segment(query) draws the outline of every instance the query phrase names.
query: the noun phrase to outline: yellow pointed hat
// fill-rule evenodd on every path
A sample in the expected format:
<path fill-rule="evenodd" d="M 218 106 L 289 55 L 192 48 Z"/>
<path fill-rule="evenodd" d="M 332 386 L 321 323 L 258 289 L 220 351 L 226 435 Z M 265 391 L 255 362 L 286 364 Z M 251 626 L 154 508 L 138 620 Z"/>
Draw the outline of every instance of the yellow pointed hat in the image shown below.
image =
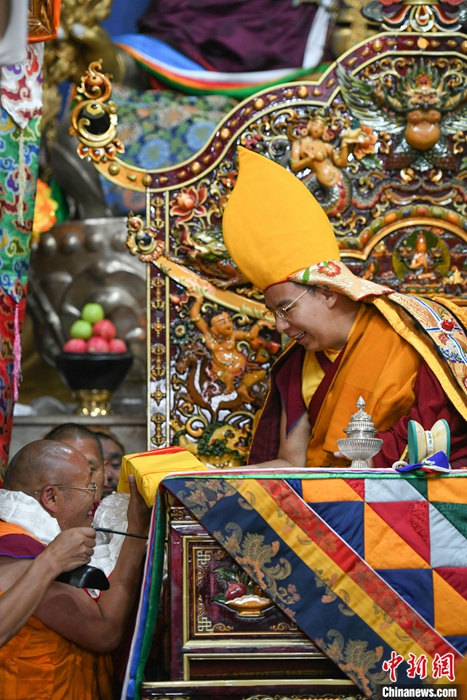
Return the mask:
<path fill-rule="evenodd" d="M 265 157 L 241 147 L 238 149 L 239 161 L 239 172 L 236 184 L 226 206 L 223 218 L 223 236 L 231 257 L 246 277 L 255 285 L 263 290 L 274 284 L 287 280 L 295 273 L 323 261 L 340 259 L 339 250 L 332 226 L 326 214 L 315 198 L 298 178 L 283 167 Z"/>

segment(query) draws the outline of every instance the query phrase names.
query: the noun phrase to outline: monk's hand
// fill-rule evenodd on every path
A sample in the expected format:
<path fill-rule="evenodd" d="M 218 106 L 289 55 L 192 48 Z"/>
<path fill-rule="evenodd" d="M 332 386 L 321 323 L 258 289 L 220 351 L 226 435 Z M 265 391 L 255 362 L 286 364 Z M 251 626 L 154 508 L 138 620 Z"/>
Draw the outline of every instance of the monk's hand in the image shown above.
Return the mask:
<path fill-rule="evenodd" d="M 134 475 L 130 474 L 128 476 L 130 495 L 130 499 L 128 509 L 128 532 L 143 535 L 147 535 L 149 529 L 151 510 L 147 505 L 143 497 L 140 493 L 136 484 Z"/>
<path fill-rule="evenodd" d="M 56 571 L 56 575 L 76 568 L 89 563 L 96 543 L 96 533 L 94 529 L 90 527 L 82 527 L 78 528 L 72 528 L 62 531 L 47 547 L 43 553 L 49 560 L 48 564 L 50 568 Z"/>

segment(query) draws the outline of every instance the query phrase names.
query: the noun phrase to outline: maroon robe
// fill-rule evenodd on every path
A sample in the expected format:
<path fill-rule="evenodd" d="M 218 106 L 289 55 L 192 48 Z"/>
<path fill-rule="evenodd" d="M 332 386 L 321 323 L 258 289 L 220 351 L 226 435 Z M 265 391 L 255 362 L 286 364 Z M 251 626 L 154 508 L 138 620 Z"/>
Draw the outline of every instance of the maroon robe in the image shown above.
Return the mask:
<path fill-rule="evenodd" d="M 294 7 L 291 0 L 152 0 L 138 23 L 140 33 L 153 36 L 165 42 L 189 58 L 210 70 L 225 72 L 259 71 L 286 68 L 299 68 L 302 64 L 307 38 L 317 11 L 317 4 L 307 3 Z"/>
<path fill-rule="evenodd" d="M 409 413 L 394 424 L 389 430 L 378 432 L 375 437 L 383 438 L 383 447 L 374 460 L 374 466 L 379 468 L 390 467 L 396 461 L 400 459 L 407 445 L 408 421 L 412 419 L 420 423 L 425 430 L 429 430 L 437 420 L 444 418 L 450 426 L 451 436 L 451 446 L 450 461 L 452 468 L 467 468 L 467 423 L 448 399 L 435 376 L 425 363 L 421 363 L 414 386 L 415 402 Z M 301 345 L 295 345 L 277 360 L 271 374 L 271 388 L 255 432 L 248 462 L 253 464 L 276 459 L 279 451 L 281 409 L 283 404 L 286 411 L 287 421 L 287 435 L 296 422 L 307 409 L 302 396 L 302 369 L 305 351 Z M 323 353 L 316 353 L 325 374 L 312 399 L 308 411 L 312 426 L 334 375 L 338 368 L 342 352 L 332 364 Z M 301 468 L 305 465 L 293 465 Z"/>

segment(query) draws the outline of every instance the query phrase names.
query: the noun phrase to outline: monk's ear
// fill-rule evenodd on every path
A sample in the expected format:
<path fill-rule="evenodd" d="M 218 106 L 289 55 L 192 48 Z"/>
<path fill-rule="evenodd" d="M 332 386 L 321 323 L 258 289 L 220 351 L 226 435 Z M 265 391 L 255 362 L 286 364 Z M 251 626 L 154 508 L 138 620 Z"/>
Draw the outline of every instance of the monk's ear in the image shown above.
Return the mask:
<path fill-rule="evenodd" d="M 324 296 L 327 306 L 330 308 L 334 307 L 338 297 L 336 292 L 332 291 L 333 290 L 323 289 L 322 287 L 321 291 L 323 296 Z"/>
<path fill-rule="evenodd" d="M 57 512 L 57 498 L 58 488 L 52 485 L 50 485 L 43 488 L 40 495 L 40 500 L 41 504 L 46 510 L 52 514 Z"/>

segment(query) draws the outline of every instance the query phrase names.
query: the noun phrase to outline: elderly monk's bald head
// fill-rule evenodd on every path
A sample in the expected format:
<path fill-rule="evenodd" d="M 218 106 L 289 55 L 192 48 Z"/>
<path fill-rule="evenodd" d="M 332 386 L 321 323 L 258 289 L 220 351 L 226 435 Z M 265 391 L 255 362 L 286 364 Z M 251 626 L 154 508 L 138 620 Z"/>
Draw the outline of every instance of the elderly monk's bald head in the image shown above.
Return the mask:
<path fill-rule="evenodd" d="M 67 484 L 75 473 L 83 468 L 90 469 L 87 460 L 81 453 L 66 443 L 53 441 L 37 440 L 23 447 L 11 460 L 7 468 L 4 479 L 3 488 L 8 490 L 25 492 L 31 494 L 49 484 Z"/>

